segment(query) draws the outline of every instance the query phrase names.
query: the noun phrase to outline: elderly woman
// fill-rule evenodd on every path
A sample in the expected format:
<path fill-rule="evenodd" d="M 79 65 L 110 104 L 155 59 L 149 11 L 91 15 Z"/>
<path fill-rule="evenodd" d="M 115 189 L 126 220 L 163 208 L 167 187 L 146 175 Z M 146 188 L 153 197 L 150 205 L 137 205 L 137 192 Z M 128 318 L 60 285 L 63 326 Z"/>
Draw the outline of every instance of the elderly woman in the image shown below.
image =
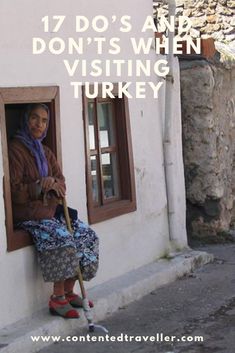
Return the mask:
<path fill-rule="evenodd" d="M 49 301 L 49 309 L 52 314 L 61 316 L 65 318 L 79 318 L 79 313 L 73 308 L 82 307 L 82 298 L 73 292 L 79 262 L 84 280 L 89 280 L 95 276 L 98 266 L 98 239 L 94 231 L 77 218 L 77 211 L 69 209 L 73 230 L 73 235 L 67 230 L 62 207 L 59 202 L 65 195 L 65 181 L 55 157 L 51 150 L 41 143 L 46 135 L 49 123 L 49 110 L 45 104 L 29 104 L 26 109 L 21 129 L 15 135 L 9 146 L 9 161 L 12 197 L 13 215 L 16 226 L 25 230 L 31 234 L 37 250 L 39 262 L 44 280 L 54 283 L 54 289 Z M 93 306 L 92 301 L 89 306 Z"/>

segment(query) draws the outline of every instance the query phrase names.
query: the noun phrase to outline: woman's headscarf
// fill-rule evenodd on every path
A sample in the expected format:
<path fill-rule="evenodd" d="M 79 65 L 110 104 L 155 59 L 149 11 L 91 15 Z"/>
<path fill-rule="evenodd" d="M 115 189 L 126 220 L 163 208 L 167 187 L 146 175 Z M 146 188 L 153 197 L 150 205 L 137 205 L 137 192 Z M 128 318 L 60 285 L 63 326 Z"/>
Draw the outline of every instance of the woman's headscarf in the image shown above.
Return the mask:
<path fill-rule="evenodd" d="M 17 132 L 15 136 L 17 138 L 29 149 L 35 158 L 38 170 L 41 177 L 45 177 L 48 176 L 48 165 L 44 150 L 43 148 L 42 141 L 46 136 L 48 128 L 49 123 L 49 119 L 48 122 L 47 128 L 45 131 L 42 136 L 38 139 L 33 138 L 30 133 L 28 125 L 28 123 L 31 112 L 38 108 L 42 108 L 46 111 L 48 115 L 48 120 L 49 118 L 49 111 L 48 107 L 44 104 L 40 103 L 32 103 L 34 104 L 29 104 L 26 108 L 23 119 L 21 128 Z"/>

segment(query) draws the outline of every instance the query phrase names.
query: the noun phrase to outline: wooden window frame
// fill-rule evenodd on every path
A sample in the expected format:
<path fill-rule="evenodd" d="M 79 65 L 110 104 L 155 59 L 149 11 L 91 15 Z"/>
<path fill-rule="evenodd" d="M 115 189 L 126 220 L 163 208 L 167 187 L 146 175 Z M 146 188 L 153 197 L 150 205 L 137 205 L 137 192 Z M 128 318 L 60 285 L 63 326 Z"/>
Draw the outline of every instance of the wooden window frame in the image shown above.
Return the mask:
<path fill-rule="evenodd" d="M 20 230 L 14 229 L 13 222 L 11 195 L 10 178 L 8 156 L 8 146 L 6 125 L 5 104 L 16 104 L 39 103 L 43 102 L 49 104 L 50 110 L 50 133 L 48 129 L 48 133 L 50 136 L 50 146 L 57 158 L 59 164 L 62 168 L 62 165 L 60 131 L 60 121 L 59 98 L 59 87 L 55 86 L 47 86 L 45 87 L 22 87 L 0 88 L 0 116 L 1 136 L 2 146 L 3 168 L 4 175 L 3 184 L 5 211 L 5 222 L 7 238 L 7 251 L 13 251 L 32 244 L 32 238 L 27 232 Z"/>
<path fill-rule="evenodd" d="M 120 181 L 120 197 L 108 200 L 102 205 L 98 205 L 93 201 L 92 188 L 91 167 L 90 158 L 92 154 L 90 150 L 89 135 L 88 103 L 90 100 L 85 96 L 84 87 L 83 90 L 83 115 L 85 139 L 86 165 L 86 179 L 87 201 L 88 219 L 90 224 L 92 224 L 107 220 L 118 216 L 132 212 L 136 210 L 136 194 L 135 189 L 134 166 L 132 147 L 131 137 L 130 118 L 129 113 L 128 100 L 126 96 L 122 98 L 111 98 L 115 105 L 116 127 L 116 132 L 115 132 L 117 140 L 119 161 L 118 165 Z M 100 97 L 99 96 L 92 101 L 98 102 L 105 100 Z M 98 138 L 98 128 L 95 124 L 95 134 L 97 140 Z"/>

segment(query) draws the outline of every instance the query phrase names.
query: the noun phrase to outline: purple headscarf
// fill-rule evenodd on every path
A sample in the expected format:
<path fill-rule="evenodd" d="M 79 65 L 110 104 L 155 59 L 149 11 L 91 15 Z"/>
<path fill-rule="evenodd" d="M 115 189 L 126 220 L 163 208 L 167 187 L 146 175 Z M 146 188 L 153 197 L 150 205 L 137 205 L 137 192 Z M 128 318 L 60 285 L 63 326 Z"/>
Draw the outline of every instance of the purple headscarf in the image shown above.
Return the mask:
<path fill-rule="evenodd" d="M 49 119 L 49 111 L 48 107 L 44 104 L 40 103 L 34 103 L 28 105 L 24 114 L 24 116 L 21 129 L 17 131 L 15 137 L 19 139 L 31 152 L 35 158 L 38 170 L 41 177 L 45 177 L 48 176 L 48 164 L 43 147 L 42 143 L 41 142 L 46 136 L 49 124 L 48 123 L 47 128 L 41 137 L 38 139 L 33 138 L 30 133 L 28 126 L 29 117 L 32 111 L 38 108 L 40 108 L 44 109 L 47 113 Z"/>

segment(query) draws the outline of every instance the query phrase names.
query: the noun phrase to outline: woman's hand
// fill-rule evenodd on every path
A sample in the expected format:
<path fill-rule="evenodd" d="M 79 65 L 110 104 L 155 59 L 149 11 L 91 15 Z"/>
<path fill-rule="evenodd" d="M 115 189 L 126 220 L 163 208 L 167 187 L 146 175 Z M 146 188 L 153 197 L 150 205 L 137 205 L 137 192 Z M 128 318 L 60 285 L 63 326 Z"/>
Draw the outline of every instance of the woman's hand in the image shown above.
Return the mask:
<path fill-rule="evenodd" d="M 65 189 L 64 185 L 63 185 L 56 181 L 56 179 L 52 177 L 46 177 L 41 179 L 41 183 L 42 190 L 45 194 L 45 192 L 53 191 L 55 192 L 57 197 L 59 198 L 63 198 L 65 195 Z"/>
<path fill-rule="evenodd" d="M 55 182 L 52 188 L 50 189 L 55 192 L 58 198 L 64 198 L 65 196 L 65 190 L 64 186 L 56 182 Z"/>
<path fill-rule="evenodd" d="M 50 176 L 42 178 L 40 183 L 42 188 L 43 193 L 44 192 L 48 192 L 53 186 L 55 182 L 55 178 L 54 178 Z"/>

